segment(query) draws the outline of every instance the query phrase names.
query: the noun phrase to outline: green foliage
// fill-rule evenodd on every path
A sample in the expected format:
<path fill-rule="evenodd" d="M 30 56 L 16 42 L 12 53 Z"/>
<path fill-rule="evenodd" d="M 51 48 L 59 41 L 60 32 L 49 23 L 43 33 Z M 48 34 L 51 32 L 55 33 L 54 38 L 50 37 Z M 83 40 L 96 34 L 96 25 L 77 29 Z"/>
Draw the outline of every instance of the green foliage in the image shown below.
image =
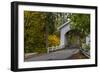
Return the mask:
<path fill-rule="evenodd" d="M 35 51 L 39 52 L 41 51 L 42 53 L 42 50 L 47 50 L 42 48 L 47 48 L 49 46 L 49 42 L 48 37 L 51 35 L 55 35 L 56 37 L 57 38 L 53 37 L 53 41 L 56 41 L 56 43 L 60 43 L 58 42 L 59 40 L 57 36 L 59 36 L 59 34 L 60 33 L 56 32 L 58 26 L 63 24 L 65 21 L 67 17 L 66 18 L 67 13 L 58 13 L 54 12 L 56 13 L 48 12 L 42 12 L 28 11 L 24 11 L 24 43 L 25 53 L 32 52 L 37 52 Z M 53 45 L 55 45 L 54 43 Z"/>
<path fill-rule="evenodd" d="M 48 46 L 48 42 L 45 40 L 48 40 L 48 36 L 54 34 L 58 32 L 55 32 L 57 28 L 56 25 L 57 20 L 56 19 L 58 18 L 56 14 L 58 13 L 45 12 L 41 12 L 29 11 L 24 11 L 24 45 L 25 53 L 32 52 L 37 52 L 35 51 L 40 52 L 41 51 L 42 53 L 42 50 L 46 50 L 45 51 L 47 50 L 42 48 L 47 48 Z"/>
<path fill-rule="evenodd" d="M 68 21 L 68 17 L 69 13 L 54 13 L 55 19 L 55 26 L 57 30 L 57 27 L 61 26 L 63 24 Z"/>
<path fill-rule="evenodd" d="M 45 22 L 46 20 L 47 30 L 48 34 L 53 34 L 55 30 L 55 15 L 52 13 L 48 12 L 47 14 L 46 12 L 46 17 Z"/>
<path fill-rule="evenodd" d="M 72 14 L 70 14 L 69 17 L 71 21 L 71 25 L 72 29 L 76 29 L 80 31 L 82 34 L 80 35 L 84 36 L 88 35 L 90 32 L 90 14 L 81 14 L 77 13 L 79 14 L 74 13 Z"/>
<path fill-rule="evenodd" d="M 90 33 L 90 15 L 88 14 L 75 14 L 65 13 L 49 12 L 42 12 L 28 11 L 24 11 L 24 45 L 25 53 L 33 52 L 44 53 L 48 50 L 45 49 L 50 45 L 50 46 L 54 45 L 58 45 L 60 40 L 59 37 L 60 33 L 59 35 L 59 31 L 57 31 L 58 26 L 62 25 L 64 23 L 70 19 L 71 21 L 71 25 L 72 29 L 75 29 L 79 31 L 80 33 L 81 31 L 82 36 L 85 35 L 85 36 Z M 76 40 L 73 36 L 71 42 L 75 42 Z"/>
<path fill-rule="evenodd" d="M 46 28 L 45 19 L 46 18 L 44 13 L 37 12 L 25 11 L 24 14 L 24 42 L 25 52 L 34 52 L 36 48 L 45 48 L 46 42 L 45 43 L 45 38 L 46 34 L 44 33 L 46 33 L 45 28 Z"/>
<path fill-rule="evenodd" d="M 90 45 L 84 44 L 83 43 L 82 49 L 86 50 L 84 51 L 89 51 L 90 49 Z"/>

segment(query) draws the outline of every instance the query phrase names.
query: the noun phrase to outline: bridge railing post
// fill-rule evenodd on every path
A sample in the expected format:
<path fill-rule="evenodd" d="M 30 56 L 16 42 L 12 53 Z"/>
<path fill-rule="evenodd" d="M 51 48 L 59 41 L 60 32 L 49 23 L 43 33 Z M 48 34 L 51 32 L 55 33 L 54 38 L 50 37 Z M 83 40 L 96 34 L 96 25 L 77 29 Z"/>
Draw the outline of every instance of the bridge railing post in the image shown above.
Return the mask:
<path fill-rule="evenodd" d="M 56 46 L 48 47 L 47 49 L 47 53 L 48 53 L 61 49 L 65 48 L 64 47 L 64 45 L 59 45 L 61 46 Z"/>
<path fill-rule="evenodd" d="M 52 46 L 52 52 L 54 50 L 54 46 Z"/>

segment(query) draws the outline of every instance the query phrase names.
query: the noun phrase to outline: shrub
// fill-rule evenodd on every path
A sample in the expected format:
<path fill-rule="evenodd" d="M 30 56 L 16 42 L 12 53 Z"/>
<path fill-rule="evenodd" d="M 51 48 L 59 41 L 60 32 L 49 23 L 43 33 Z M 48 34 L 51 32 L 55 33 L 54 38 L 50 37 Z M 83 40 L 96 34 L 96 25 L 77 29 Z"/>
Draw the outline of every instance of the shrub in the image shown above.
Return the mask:
<path fill-rule="evenodd" d="M 60 41 L 59 37 L 58 37 L 55 35 L 49 35 L 48 38 L 48 42 L 49 46 L 54 46 L 59 45 Z"/>

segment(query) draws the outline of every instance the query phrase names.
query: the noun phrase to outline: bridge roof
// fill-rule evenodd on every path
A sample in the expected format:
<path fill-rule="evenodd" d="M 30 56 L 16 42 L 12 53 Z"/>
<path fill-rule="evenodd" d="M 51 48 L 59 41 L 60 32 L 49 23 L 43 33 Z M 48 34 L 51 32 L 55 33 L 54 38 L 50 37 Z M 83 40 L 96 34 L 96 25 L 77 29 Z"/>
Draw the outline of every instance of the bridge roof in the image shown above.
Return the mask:
<path fill-rule="evenodd" d="M 57 28 L 58 30 L 62 29 L 62 28 L 70 23 L 70 21 L 68 21 L 66 22 Z"/>

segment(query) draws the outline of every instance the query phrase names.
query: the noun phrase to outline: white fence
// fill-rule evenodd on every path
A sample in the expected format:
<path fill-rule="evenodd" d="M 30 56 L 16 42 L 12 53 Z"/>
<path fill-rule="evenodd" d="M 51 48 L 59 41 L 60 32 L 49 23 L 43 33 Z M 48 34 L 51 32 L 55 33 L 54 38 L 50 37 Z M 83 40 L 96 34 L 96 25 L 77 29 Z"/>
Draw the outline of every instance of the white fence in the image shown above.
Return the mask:
<path fill-rule="evenodd" d="M 56 46 L 48 47 L 47 49 L 47 53 L 51 52 L 62 49 L 66 46 L 64 45 L 59 45 L 61 46 Z"/>

